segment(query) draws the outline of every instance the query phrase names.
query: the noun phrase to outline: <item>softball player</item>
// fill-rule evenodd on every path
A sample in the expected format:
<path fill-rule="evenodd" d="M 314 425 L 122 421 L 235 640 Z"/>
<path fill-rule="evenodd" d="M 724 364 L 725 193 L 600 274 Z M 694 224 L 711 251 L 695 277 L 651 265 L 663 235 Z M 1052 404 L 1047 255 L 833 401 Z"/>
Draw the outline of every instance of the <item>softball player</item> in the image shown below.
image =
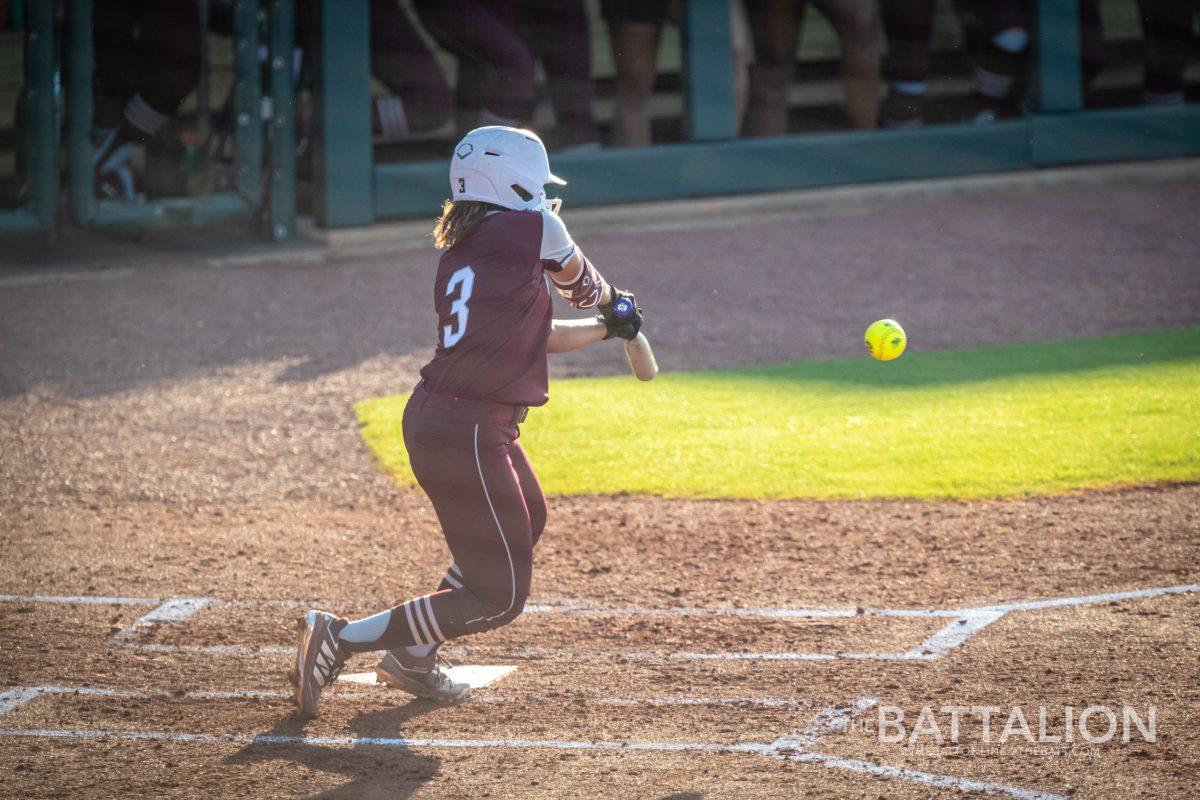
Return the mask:
<path fill-rule="evenodd" d="M 295 700 L 303 717 L 316 716 L 321 689 L 333 681 L 353 652 L 387 650 L 375 670 L 379 679 L 419 696 L 447 700 L 466 696 L 470 686 L 453 682 L 439 667 L 437 651 L 442 642 L 508 624 L 522 612 L 530 587 L 532 551 L 546 523 L 546 503 L 536 475 L 517 437 L 528 408 L 547 403 L 547 353 L 570 351 L 610 338 L 635 339 L 641 324 L 641 308 L 631 317 L 618 319 L 612 310 L 615 300 L 634 296 L 611 287 L 577 247 L 544 191 L 545 183 L 565 183 L 551 173 L 544 145 L 534 133 L 500 125 L 474 129 L 456 147 L 450 166 L 451 200 L 446 201 L 432 236 L 442 252 L 434 285 L 434 302 L 438 318 L 438 345 L 407 405 L 403 419 L 404 440 L 417 481 L 433 503 L 453 559 L 437 590 L 355 622 L 313 609 L 301 619 L 294 680 Z M 599 310 L 597 317 L 581 320 L 552 320 L 550 285 L 574 308 Z"/>

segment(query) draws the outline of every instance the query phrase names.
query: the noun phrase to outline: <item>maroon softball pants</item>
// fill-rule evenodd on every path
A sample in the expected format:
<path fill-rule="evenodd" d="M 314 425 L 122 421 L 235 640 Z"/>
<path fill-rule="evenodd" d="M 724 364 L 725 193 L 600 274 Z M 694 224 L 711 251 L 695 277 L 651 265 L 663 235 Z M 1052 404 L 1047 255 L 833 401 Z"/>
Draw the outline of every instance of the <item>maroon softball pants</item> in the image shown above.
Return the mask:
<path fill-rule="evenodd" d="M 408 401 L 403 419 L 404 441 L 416 479 L 433 504 L 453 559 L 438 591 L 405 602 L 393 608 L 385 633 L 378 641 L 363 646 L 373 650 L 431 644 L 499 627 L 515 619 L 522 611 L 530 590 L 533 547 L 546 526 L 546 500 L 529 460 L 518 439 L 523 408 L 470 401 L 430 393 L 419 385 Z"/>

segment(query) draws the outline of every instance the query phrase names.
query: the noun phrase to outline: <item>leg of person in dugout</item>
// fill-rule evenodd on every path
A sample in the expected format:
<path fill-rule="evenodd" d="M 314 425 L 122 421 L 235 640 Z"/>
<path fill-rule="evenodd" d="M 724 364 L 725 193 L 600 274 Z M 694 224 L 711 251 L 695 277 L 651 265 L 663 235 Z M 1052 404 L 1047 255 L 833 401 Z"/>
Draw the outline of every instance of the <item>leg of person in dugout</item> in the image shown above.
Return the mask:
<path fill-rule="evenodd" d="M 814 0 L 815 4 L 830 21 L 838 36 L 841 47 L 843 78 L 847 111 L 852 127 L 863 131 L 877 128 L 880 96 L 881 26 L 876 0 Z"/>
<path fill-rule="evenodd" d="M 924 98 L 927 93 L 935 0 L 882 0 L 881 7 L 889 54 L 884 69 L 888 82 L 888 93 L 881 110 L 881 126 L 887 128 L 906 128 L 919 127 L 924 124 Z"/>
<path fill-rule="evenodd" d="M 520 124 L 531 118 L 534 102 L 534 66 L 533 55 L 517 33 L 515 23 L 519 9 L 515 0 L 495 0 L 485 3 L 474 0 L 421 0 L 415 5 L 419 17 L 433 37 L 463 62 L 470 62 L 483 70 L 485 84 L 483 101 L 477 124 Z"/>
<path fill-rule="evenodd" d="M 795 69 L 795 60 L 805 3 L 794 0 L 747 0 L 746 7 L 755 48 L 755 62 L 750 69 L 749 98 L 743 134 L 750 137 L 784 135 L 788 129 L 789 93 Z"/>
<path fill-rule="evenodd" d="M 1195 40 L 1192 33 L 1194 16 L 1200 9 L 1200 3 L 1195 0 L 1140 0 L 1139 4 L 1146 38 L 1145 73 L 1143 101 L 1149 106 L 1174 106 L 1184 103 L 1184 75 L 1188 59 L 1195 51 Z"/>
<path fill-rule="evenodd" d="M 373 98 L 372 110 L 374 132 L 389 137 L 401 137 L 439 127 L 450 118 L 452 101 L 449 87 L 434 55 L 423 41 L 404 8 L 395 0 L 371 0 L 371 72 L 388 88 L 390 95 Z"/>

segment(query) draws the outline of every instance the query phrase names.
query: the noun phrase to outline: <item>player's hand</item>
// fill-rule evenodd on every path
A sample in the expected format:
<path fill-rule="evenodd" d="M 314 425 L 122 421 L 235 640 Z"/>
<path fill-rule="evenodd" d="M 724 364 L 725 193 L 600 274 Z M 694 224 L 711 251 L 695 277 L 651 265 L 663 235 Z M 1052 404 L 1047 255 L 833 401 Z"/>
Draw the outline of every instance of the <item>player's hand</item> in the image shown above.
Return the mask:
<path fill-rule="evenodd" d="M 604 322 L 606 329 L 605 339 L 618 338 L 629 340 L 635 339 L 643 323 L 643 309 L 637 305 L 636 299 L 633 293 L 620 290 L 612 285 L 610 302 L 597 307 L 600 312 L 598 319 Z"/>

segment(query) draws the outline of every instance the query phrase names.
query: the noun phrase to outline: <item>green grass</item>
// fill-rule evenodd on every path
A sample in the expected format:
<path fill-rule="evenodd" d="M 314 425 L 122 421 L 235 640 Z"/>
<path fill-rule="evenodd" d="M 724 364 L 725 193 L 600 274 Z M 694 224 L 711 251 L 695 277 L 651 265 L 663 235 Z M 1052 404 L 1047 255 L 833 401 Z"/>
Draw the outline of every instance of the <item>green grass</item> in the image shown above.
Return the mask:
<path fill-rule="evenodd" d="M 861 358 L 744 369 L 665 374 L 647 385 L 625 376 L 553 382 L 549 406 L 532 410 L 522 435 L 548 494 L 635 493 L 714 498 L 996 497 L 1059 493 L 1079 488 L 1200 480 L 1200 329 L 1065 342 L 908 354 L 889 364 Z M 399 429 L 405 396 L 365 400 L 356 407 L 365 441 L 402 483 L 412 483 Z"/>

